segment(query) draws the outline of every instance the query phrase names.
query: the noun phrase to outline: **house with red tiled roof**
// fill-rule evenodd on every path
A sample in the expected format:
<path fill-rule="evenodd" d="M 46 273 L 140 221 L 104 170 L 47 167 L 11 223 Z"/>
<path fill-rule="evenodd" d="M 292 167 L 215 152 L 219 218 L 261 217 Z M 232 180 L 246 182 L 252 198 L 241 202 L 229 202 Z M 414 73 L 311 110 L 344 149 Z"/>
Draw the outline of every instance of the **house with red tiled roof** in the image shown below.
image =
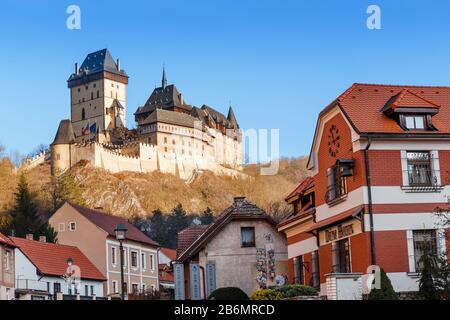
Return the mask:
<path fill-rule="evenodd" d="M 235 197 L 232 205 L 221 213 L 211 225 L 190 227 L 180 232 L 177 239 L 177 260 L 174 264 L 175 276 L 175 293 L 177 299 L 206 299 L 214 289 L 225 287 L 238 287 L 249 295 L 256 289 L 277 285 L 282 278 L 283 282 L 287 272 L 287 256 L 286 239 L 284 235 L 276 230 L 276 223 L 266 212 L 247 200 L 243 197 Z M 183 272 L 175 271 L 182 264 Z"/>
<path fill-rule="evenodd" d="M 177 250 L 163 247 L 158 251 L 159 265 L 159 280 L 160 286 L 173 293 L 174 285 L 174 277 L 172 265 L 172 262 L 176 260 L 176 251 Z"/>
<path fill-rule="evenodd" d="M 14 263 L 15 257 L 14 250 L 16 246 L 8 237 L 0 233 L 0 300 L 9 300 L 14 299 L 15 281 L 15 267 Z"/>
<path fill-rule="evenodd" d="M 124 253 L 124 290 L 127 294 L 138 293 L 145 291 L 159 289 L 158 270 L 158 256 L 159 244 L 151 239 L 126 219 L 97 210 L 86 208 L 66 201 L 50 218 L 49 223 L 58 233 L 58 242 L 64 244 L 78 247 L 94 264 L 107 279 L 104 286 L 105 295 L 118 295 L 121 291 L 121 265 L 120 244 L 115 235 L 115 230 L 120 223 L 126 227 L 126 238 L 123 243 Z"/>
<path fill-rule="evenodd" d="M 103 283 L 107 280 L 103 275 L 95 266 L 77 247 L 46 242 L 44 237 L 40 237 L 39 241 L 34 241 L 31 234 L 27 239 L 14 237 L 10 238 L 16 247 L 15 252 L 16 286 L 16 298 L 23 300 L 44 300 L 57 299 L 58 293 L 63 297 L 75 297 L 79 296 L 85 299 L 93 299 L 99 297 L 103 297 Z"/>
<path fill-rule="evenodd" d="M 332 300 L 337 275 L 354 276 L 365 274 L 371 265 L 383 268 L 398 293 L 418 291 L 418 276 L 422 267 L 421 260 L 424 244 L 429 243 L 436 254 L 446 252 L 445 226 L 438 223 L 435 211 L 437 207 L 446 207 L 450 196 L 449 176 L 450 168 L 450 87 L 361 84 L 353 85 L 320 112 L 307 165 L 311 176 L 297 187 L 285 200 L 293 207 L 292 214 L 278 225 L 278 229 L 287 235 L 290 272 L 290 282 L 315 285 Z M 364 293 L 370 289 L 363 286 Z"/>

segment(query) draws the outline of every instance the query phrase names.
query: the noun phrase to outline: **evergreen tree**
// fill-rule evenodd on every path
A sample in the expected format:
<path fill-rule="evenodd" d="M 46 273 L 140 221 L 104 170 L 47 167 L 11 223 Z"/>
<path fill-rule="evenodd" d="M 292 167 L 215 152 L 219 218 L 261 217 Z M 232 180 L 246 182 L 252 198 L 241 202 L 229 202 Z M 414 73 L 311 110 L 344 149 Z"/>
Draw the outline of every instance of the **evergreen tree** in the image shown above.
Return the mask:
<path fill-rule="evenodd" d="M 214 221 L 214 214 L 211 208 L 207 207 L 203 213 L 200 217 L 200 218 L 202 225 L 209 225 L 213 223 Z"/>
<path fill-rule="evenodd" d="M 15 204 L 10 214 L 12 219 L 8 229 L 10 235 L 13 232 L 16 237 L 24 237 L 31 232 L 36 240 L 41 235 L 45 235 L 50 243 L 56 241 L 56 231 L 49 225 L 47 221 L 44 222 L 38 212 L 38 209 L 34 198 L 29 189 L 27 180 L 25 175 L 23 174 L 19 177 L 19 181 L 15 195 Z"/>
<path fill-rule="evenodd" d="M 389 278 L 382 268 L 381 267 L 380 274 L 380 289 L 372 289 L 369 294 L 368 297 L 369 300 L 398 300 L 398 296 L 394 290 L 390 280 Z"/>
<path fill-rule="evenodd" d="M 163 246 L 167 246 L 168 242 L 168 236 L 166 223 L 166 219 L 163 214 L 161 210 L 159 208 L 155 210 L 154 210 L 151 218 L 150 221 L 151 226 L 150 237 L 161 245 Z"/>
<path fill-rule="evenodd" d="M 169 247 L 174 248 L 176 247 L 176 235 L 182 230 L 189 226 L 191 219 L 186 215 L 186 211 L 183 208 L 181 204 L 179 204 L 173 208 L 170 214 L 167 218 L 167 229 L 168 239 L 167 243 Z"/>
<path fill-rule="evenodd" d="M 433 258 L 427 250 L 425 251 L 420 261 L 421 261 L 422 265 L 422 269 L 420 273 L 421 274 L 419 282 L 419 295 L 422 299 L 427 300 L 438 300 L 439 296 L 438 291 L 435 284 L 434 279 L 435 268 Z"/>

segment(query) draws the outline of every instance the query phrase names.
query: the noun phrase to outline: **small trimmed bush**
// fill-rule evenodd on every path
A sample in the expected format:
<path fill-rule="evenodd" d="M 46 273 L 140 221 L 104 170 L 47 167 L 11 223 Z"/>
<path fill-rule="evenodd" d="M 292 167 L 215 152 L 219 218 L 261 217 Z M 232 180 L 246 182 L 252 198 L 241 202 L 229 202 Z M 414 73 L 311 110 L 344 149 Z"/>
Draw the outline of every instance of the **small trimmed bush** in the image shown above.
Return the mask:
<path fill-rule="evenodd" d="M 208 300 L 248 300 L 249 298 L 246 293 L 239 288 L 235 287 L 224 287 L 222 288 L 216 289 L 216 290 L 212 292 L 208 298 Z"/>
<path fill-rule="evenodd" d="M 277 289 L 276 290 L 284 294 L 285 297 L 288 298 L 300 296 L 316 296 L 317 294 L 317 290 L 311 286 L 294 284 L 295 285 L 287 285 Z"/>
<path fill-rule="evenodd" d="M 260 289 L 255 291 L 254 291 L 250 298 L 252 300 L 280 300 L 284 298 L 285 297 L 283 293 L 273 289 Z"/>

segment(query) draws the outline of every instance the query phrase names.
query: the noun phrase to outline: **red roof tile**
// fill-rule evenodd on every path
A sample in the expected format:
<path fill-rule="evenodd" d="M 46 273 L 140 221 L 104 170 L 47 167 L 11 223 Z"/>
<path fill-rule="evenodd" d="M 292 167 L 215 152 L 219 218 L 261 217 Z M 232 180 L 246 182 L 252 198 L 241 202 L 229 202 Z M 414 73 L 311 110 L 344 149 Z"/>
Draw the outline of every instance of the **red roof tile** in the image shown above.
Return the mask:
<path fill-rule="evenodd" d="M 293 197 L 297 195 L 299 195 L 306 190 L 314 186 L 314 178 L 310 177 L 308 177 L 303 180 L 303 181 L 299 183 L 296 187 L 285 199 L 285 201 L 288 201 Z"/>
<path fill-rule="evenodd" d="M 110 236 L 115 237 L 115 230 L 118 224 L 124 224 L 127 230 L 126 237 L 127 239 L 155 246 L 159 246 L 159 244 L 147 236 L 141 231 L 127 220 L 123 218 L 105 213 L 100 211 L 94 210 L 87 208 L 68 202 L 67 203 L 71 206 L 78 212 L 100 228 L 107 232 Z"/>
<path fill-rule="evenodd" d="M 76 247 L 58 244 L 44 242 L 24 239 L 24 238 L 11 237 L 12 241 L 17 245 L 19 249 L 34 265 L 38 269 L 40 273 L 44 275 L 61 277 L 65 275 L 68 266 L 66 261 L 69 257 L 73 259 L 73 264 L 79 267 L 81 272 L 81 278 L 94 280 L 105 281 L 106 279 L 103 275 L 85 255 Z"/>
<path fill-rule="evenodd" d="M 163 247 L 159 250 L 172 261 L 176 260 L 176 250 L 168 248 Z"/>
<path fill-rule="evenodd" d="M 9 237 L 5 236 L 4 234 L 0 233 L 0 244 L 8 245 L 8 246 L 12 247 L 16 247 L 16 246 Z"/>
<path fill-rule="evenodd" d="M 337 104 L 341 107 L 356 131 L 360 133 L 379 133 L 400 134 L 405 132 L 394 119 L 391 119 L 381 112 L 382 109 L 390 100 L 395 102 L 400 106 L 412 107 L 415 103 L 420 103 L 419 107 L 439 107 L 439 111 L 433 118 L 433 125 L 438 131 L 420 131 L 421 134 L 450 134 L 450 87 L 424 86 L 380 85 L 381 84 L 361 84 L 355 83 L 320 113 L 322 114 L 326 112 Z M 413 131 L 407 131 L 408 134 L 417 133 Z"/>
<path fill-rule="evenodd" d="M 205 225 L 201 225 L 197 226 L 192 226 L 185 229 L 184 229 L 178 233 L 177 243 L 177 247 L 176 254 L 178 258 L 187 248 L 188 248 L 207 230 L 209 226 Z"/>

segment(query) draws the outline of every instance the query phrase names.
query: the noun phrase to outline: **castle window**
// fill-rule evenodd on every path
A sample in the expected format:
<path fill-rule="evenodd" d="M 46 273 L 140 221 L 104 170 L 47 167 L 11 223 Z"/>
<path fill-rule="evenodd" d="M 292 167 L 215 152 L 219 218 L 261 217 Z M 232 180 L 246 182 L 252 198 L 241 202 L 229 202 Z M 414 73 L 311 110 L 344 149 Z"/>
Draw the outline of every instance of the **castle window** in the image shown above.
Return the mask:
<path fill-rule="evenodd" d="M 96 88 L 96 84 L 94 82 L 93 87 Z"/>
<path fill-rule="evenodd" d="M 172 141 L 173 145 L 177 144 L 176 143 L 174 138 Z"/>
<path fill-rule="evenodd" d="M 91 92 L 91 100 L 95 99 L 94 98 L 94 94 L 95 93 Z"/>
<path fill-rule="evenodd" d="M 168 147 L 164 147 L 164 150 L 166 153 L 168 149 L 166 148 Z"/>
<path fill-rule="evenodd" d="M 88 86 L 85 86 L 85 89 L 88 90 Z"/>
<path fill-rule="evenodd" d="M 78 92 L 80 92 L 80 88 L 78 88 Z"/>
<path fill-rule="evenodd" d="M 97 98 L 99 98 L 99 90 L 97 90 Z"/>
<path fill-rule="evenodd" d="M 113 98 L 113 91 L 111 91 L 111 98 Z"/>
<path fill-rule="evenodd" d="M 167 143 L 167 137 L 164 137 L 164 143 Z"/>
<path fill-rule="evenodd" d="M 83 107 L 81 115 L 82 120 L 85 120 L 85 110 Z"/>
<path fill-rule="evenodd" d="M 58 152 L 56 155 L 56 160 L 60 160 L 60 155 Z"/>
<path fill-rule="evenodd" d="M 111 87 L 114 87 L 114 85 L 115 84 L 111 83 Z"/>

